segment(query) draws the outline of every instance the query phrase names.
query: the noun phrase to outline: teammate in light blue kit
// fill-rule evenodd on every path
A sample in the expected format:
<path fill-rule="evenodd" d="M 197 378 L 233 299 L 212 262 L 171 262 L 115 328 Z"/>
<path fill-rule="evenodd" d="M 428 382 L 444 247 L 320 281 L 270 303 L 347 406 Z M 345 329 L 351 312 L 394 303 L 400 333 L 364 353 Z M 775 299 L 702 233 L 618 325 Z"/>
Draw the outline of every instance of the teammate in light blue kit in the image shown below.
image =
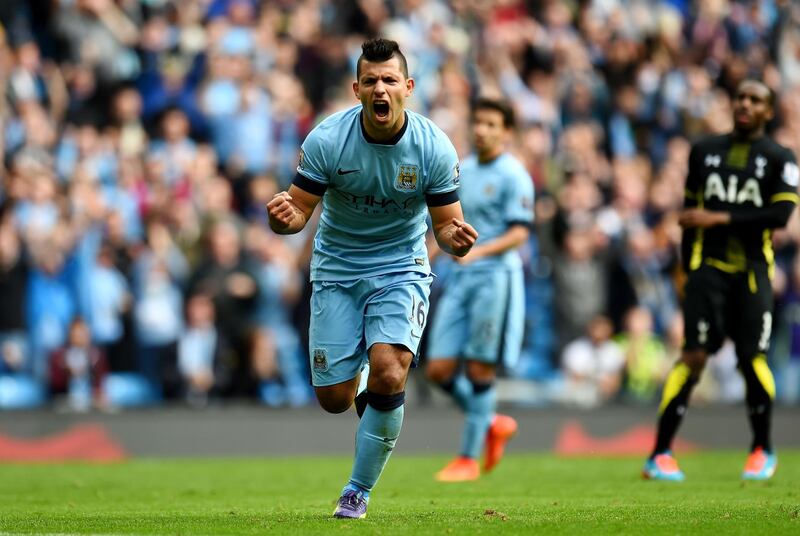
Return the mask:
<path fill-rule="evenodd" d="M 521 349 L 524 318 L 524 296 L 522 262 L 517 249 L 527 240 L 533 219 L 534 190 L 532 181 L 522 164 L 504 149 L 514 127 L 513 110 L 503 100 L 479 99 L 474 106 L 472 124 L 476 154 L 465 160 L 462 167 L 460 195 L 465 216 L 480 233 L 480 239 L 467 255 L 459 258 L 436 311 L 429 339 L 427 375 L 450 395 L 466 414 L 460 456 L 435 475 L 439 481 L 461 481 L 477 479 L 481 473 L 477 459 L 485 442 L 484 470 L 489 471 L 500 461 L 506 443 L 516 431 L 517 424 L 512 417 L 495 414 L 496 396 L 493 384 L 498 363 L 502 360 L 507 367 L 514 367 Z M 458 372 L 463 359 L 465 375 Z"/>
<path fill-rule="evenodd" d="M 426 118 L 404 109 L 405 99 L 411 95 L 415 82 L 409 78 L 405 59 L 395 41 L 375 39 L 363 43 L 353 90 L 361 105 L 329 117 L 310 133 L 303 144 L 298 173 L 288 192 L 278 193 L 268 205 L 271 229 L 280 234 L 297 233 L 303 228 L 321 199 L 323 208 L 314 243 L 311 271 L 313 285 L 309 347 L 313 385 L 319 402 L 326 411 L 340 414 L 353 405 L 362 375 L 366 375 L 366 390 L 358 395 L 361 418 L 357 433 L 353 469 L 333 516 L 341 518 L 365 518 L 369 495 L 394 447 L 402 425 L 405 381 L 427 319 L 429 289 L 432 278 L 425 244 L 426 216 L 429 211 L 438 245 L 453 256 L 464 257 L 478 238 L 475 230 L 464 221 L 458 196 L 459 172 L 457 153 L 446 136 Z"/>

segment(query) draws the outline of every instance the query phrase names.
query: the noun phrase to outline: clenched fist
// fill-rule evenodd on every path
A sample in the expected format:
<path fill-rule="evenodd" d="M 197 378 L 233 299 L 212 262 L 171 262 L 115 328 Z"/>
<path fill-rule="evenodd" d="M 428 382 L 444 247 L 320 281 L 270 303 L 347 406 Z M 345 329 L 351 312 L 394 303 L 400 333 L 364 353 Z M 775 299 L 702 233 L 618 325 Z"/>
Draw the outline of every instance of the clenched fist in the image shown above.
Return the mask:
<path fill-rule="evenodd" d="M 281 191 L 273 196 L 273 199 L 267 204 L 270 226 L 274 231 L 279 232 L 288 229 L 292 222 L 298 209 L 292 201 L 292 197 L 285 191 Z"/>
<path fill-rule="evenodd" d="M 451 222 L 452 227 L 454 228 L 450 238 L 450 244 L 454 255 L 461 257 L 467 254 L 475 243 L 478 237 L 477 231 L 469 224 L 454 217 Z"/>

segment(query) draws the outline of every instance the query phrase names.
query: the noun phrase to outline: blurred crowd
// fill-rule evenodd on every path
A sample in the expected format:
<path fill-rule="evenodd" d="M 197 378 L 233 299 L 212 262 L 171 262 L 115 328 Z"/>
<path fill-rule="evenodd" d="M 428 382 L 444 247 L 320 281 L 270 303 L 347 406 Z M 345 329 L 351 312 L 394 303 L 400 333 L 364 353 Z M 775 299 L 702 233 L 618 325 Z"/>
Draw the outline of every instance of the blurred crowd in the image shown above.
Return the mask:
<path fill-rule="evenodd" d="M 479 95 L 506 97 L 515 107 L 520 128 L 512 149 L 527 167 L 536 186 L 536 230 L 524 250 L 527 281 L 527 327 L 522 360 L 504 375 L 545 385 L 537 402 L 592 406 L 608 402 L 653 403 L 682 342 L 677 222 L 690 143 L 700 136 L 731 129 L 731 91 L 746 77 L 761 78 L 780 95 L 770 133 L 781 143 L 800 153 L 800 3 L 784 0 L 2 0 L 0 12 L 0 149 L 0 408 L 41 404 L 51 400 L 75 410 L 180 400 L 198 407 L 243 396 L 271 406 L 300 406 L 311 402 L 306 345 L 311 229 L 290 238 L 269 232 L 264 203 L 293 180 L 301 141 L 316 122 L 332 112 L 356 104 L 350 88 L 362 40 L 378 34 L 399 41 L 417 85 L 409 107 L 432 118 L 447 133 L 462 156 L 469 152 L 469 103 Z M 800 401 L 800 216 L 794 215 L 787 229 L 776 233 L 778 319 L 770 358 L 782 401 Z M 731 347 L 725 347 L 713 361 L 696 396 L 711 401 L 737 401 L 743 394 Z M 438 285 L 447 285 L 447 259 L 434 266 Z"/>

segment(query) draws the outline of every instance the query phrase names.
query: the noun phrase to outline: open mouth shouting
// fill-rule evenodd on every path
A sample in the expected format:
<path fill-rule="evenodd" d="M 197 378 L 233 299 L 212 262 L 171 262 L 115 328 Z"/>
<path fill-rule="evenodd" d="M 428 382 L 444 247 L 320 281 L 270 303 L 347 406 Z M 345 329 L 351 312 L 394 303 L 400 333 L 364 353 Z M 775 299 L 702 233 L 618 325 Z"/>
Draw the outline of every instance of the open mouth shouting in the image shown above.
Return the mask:
<path fill-rule="evenodd" d="M 378 100 L 373 102 L 372 106 L 374 115 L 377 121 L 382 122 L 386 122 L 389 118 L 391 109 L 388 101 Z"/>

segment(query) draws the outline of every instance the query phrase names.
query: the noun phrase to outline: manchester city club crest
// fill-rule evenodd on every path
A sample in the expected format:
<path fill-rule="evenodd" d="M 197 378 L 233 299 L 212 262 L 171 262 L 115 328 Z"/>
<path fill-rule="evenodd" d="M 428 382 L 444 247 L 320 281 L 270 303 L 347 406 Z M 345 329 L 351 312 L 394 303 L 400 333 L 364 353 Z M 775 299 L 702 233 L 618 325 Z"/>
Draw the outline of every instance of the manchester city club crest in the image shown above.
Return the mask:
<path fill-rule="evenodd" d="M 312 358 L 313 362 L 313 369 L 318 372 L 325 372 L 328 370 L 327 351 L 324 349 L 316 348 L 318 349 L 314 349 Z"/>
<path fill-rule="evenodd" d="M 418 177 L 419 171 L 419 167 L 415 165 L 400 165 L 395 184 L 396 189 L 403 191 L 415 191 L 417 188 Z"/>

